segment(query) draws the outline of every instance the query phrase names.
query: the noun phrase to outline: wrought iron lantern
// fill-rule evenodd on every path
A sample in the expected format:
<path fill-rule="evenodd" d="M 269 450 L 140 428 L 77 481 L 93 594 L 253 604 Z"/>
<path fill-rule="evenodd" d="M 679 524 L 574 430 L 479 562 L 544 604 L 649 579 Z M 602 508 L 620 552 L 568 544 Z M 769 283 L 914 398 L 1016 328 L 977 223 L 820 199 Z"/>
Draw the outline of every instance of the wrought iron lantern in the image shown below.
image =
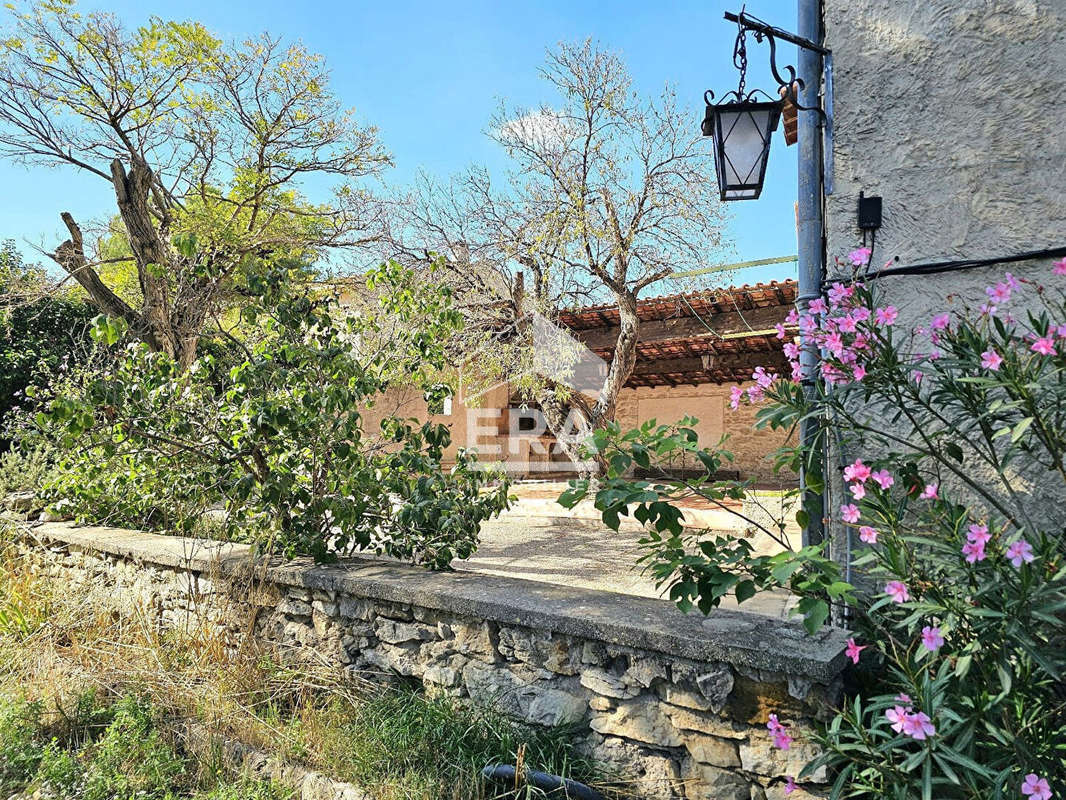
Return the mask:
<path fill-rule="evenodd" d="M 776 130 L 781 113 L 781 102 L 768 101 L 760 102 L 750 95 L 746 97 L 733 93 L 735 99 L 713 105 L 713 93 L 708 91 L 705 96 L 707 105 L 702 127 L 703 135 L 712 137 L 715 150 L 715 165 L 721 200 L 726 201 L 759 198 L 763 185 L 772 134 Z"/>
<path fill-rule="evenodd" d="M 826 117 L 820 108 L 800 106 L 795 93 L 804 86 L 792 66 L 784 66 L 788 78 L 780 76 L 776 62 L 775 35 L 799 45 L 828 52 L 808 41 L 779 30 L 742 12 L 738 15 L 727 14 L 726 18 L 737 22 L 739 28 L 734 50 L 734 64 L 740 72 L 738 88 L 726 94 L 721 102 L 715 103 L 715 94 L 709 90 L 704 95 L 706 106 L 702 127 L 703 136 L 712 136 L 717 178 L 721 201 L 757 199 L 762 191 L 772 137 L 777 128 L 784 106 L 791 106 L 799 110 L 813 110 Z M 748 30 L 753 31 L 756 41 L 769 41 L 771 71 L 780 88 L 779 100 L 758 89 L 746 93 L 745 87 L 747 60 L 745 35 Z"/>

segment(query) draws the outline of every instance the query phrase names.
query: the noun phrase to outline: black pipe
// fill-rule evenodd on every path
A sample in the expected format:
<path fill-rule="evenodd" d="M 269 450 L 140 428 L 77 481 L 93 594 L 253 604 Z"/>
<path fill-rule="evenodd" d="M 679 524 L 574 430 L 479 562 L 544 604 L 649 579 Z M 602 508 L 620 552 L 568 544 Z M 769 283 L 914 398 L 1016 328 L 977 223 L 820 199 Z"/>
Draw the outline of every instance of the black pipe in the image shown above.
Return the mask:
<path fill-rule="evenodd" d="M 602 794 L 584 784 L 558 776 L 534 770 L 527 770 L 524 774 L 524 782 L 546 793 L 563 791 L 565 797 L 580 800 L 607 800 Z M 515 786 L 516 768 L 511 765 L 495 765 L 489 764 L 482 771 L 482 775 L 488 782 L 501 786 Z"/>

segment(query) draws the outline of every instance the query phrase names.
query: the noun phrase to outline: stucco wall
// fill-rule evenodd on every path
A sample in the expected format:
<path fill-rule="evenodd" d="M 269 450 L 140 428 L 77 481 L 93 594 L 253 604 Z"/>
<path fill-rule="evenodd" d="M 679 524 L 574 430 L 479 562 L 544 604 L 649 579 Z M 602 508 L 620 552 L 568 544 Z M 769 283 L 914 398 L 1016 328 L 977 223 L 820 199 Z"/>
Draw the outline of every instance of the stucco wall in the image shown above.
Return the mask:
<path fill-rule="evenodd" d="M 786 433 L 778 431 L 754 429 L 757 406 L 743 404 L 735 410 L 729 408 L 730 385 L 703 384 L 698 386 L 644 387 L 622 390 L 616 406 L 616 418 L 625 429 L 655 418 L 661 424 L 674 423 L 686 416 L 695 417 L 700 421 L 695 427 L 703 447 L 716 445 L 723 433 L 730 435 L 725 448 L 734 454 L 735 460 L 727 469 L 735 469 L 745 478 L 753 478 L 760 483 L 789 485 L 795 482 L 795 476 L 789 473 L 774 474 L 771 454 L 786 443 Z"/>
<path fill-rule="evenodd" d="M 859 191 L 883 197 L 883 226 L 876 232 L 875 269 L 893 258 L 900 265 L 967 258 L 981 259 L 1066 245 L 1066 109 L 1061 101 L 1066 73 L 1066 0 L 824 0 L 825 41 L 834 58 L 834 193 L 827 198 L 827 251 L 830 265 L 862 241 L 855 214 Z M 933 315 L 963 303 L 976 307 L 984 300 L 984 288 L 1002 279 L 1004 271 L 1046 282 L 1051 280 L 1051 259 L 935 275 L 888 278 L 876 281 L 885 301 L 899 308 L 898 328 L 905 330 L 927 324 Z M 1040 488 L 1047 475 L 1021 474 L 1014 478 L 1015 487 L 1037 498 L 1057 496 Z M 1066 522 L 1066 507 L 1053 501 L 1041 505 L 1048 525 Z M 1036 293 L 1030 288 L 1016 294 L 1010 309 L 1017 314 Z"/>
<path fill-rule="evenodd" d="M 1063 0 L 862 0 L 824 0 L 826 43 L 834 52 L 834 193 L 827 199 L 828 258 L 848 252 L 861 237 L 855 221 L 859 191 L 884 197 L 883 227 L 877 231 L 875 266 L 897 256 L 902 264 L 957 258 L 982 258 L 1066 244 L 1066 110 L 1061 102 L 1066 69 L 1066 4 Z M 942 304 L 944 296 L 976 285 L 978 294 L 1002 269 L 917 278 L 899 278 L 884 282 L 895 303 L 909 315 L 920 319 Z M 1046 263 L 1033 267 L 1047 273 Z"/>

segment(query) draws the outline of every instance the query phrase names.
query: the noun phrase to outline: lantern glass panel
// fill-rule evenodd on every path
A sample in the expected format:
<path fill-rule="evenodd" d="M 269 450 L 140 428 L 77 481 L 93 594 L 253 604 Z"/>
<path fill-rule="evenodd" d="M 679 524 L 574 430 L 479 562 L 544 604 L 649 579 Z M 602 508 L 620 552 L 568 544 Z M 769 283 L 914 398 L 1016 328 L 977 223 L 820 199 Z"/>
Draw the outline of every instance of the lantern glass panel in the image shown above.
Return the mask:
<path fill-rule="evenodd" d="M 771 136 L 776 127 L 780 114 L 780 103 L 736 103 L 714 106 L 708 109 L 708 115 L 713 121 L 708 132 L 713 136 L 716 152 L 716 169 L 722 200 L 755 199 L 761 194 Z"/>

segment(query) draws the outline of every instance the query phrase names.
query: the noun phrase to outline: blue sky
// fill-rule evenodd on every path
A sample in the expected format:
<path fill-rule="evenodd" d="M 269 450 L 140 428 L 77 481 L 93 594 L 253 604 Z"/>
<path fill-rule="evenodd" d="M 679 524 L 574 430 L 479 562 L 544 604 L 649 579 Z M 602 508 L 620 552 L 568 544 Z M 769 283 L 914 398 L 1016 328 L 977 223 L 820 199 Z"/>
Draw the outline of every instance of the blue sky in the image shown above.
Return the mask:
<path fill-rule="evenodd" d="M 547 48 L 559 41 L 592 38 L 622 54 L 640 91 L 655 94 L 668 82 L 691 104 L 693 127 L 702 119 L 704 90 L 727 91 L 737 86 L 731 58 L 736 27 L 722 19 L 723 10 L 739 11 L 740 0 L 514 1 L 458 0 L 448 3 L 409 0 L 294 3 L 289 0 L 181 0 L 115 0 L 105 3 L 89 0 L 80 6 L 110 10 L 131 26 L 151 16 L 198 19 L 222 37 L 237 37 L 264 30 L 301 40 L 310 48 L 325 55 L 331 67 L 335 89 L 345 103 L 356 108 L 361 119 L 376 125 L 397 166 L 385 176 L 389 183 L 405 184 L 422 168 L 442 177 L 477 162 L 499 169 L 506 163 L 500 149 L 483 134 L 500 98 L 519 105 L 535 105 L 552 97 L 537 72 Z M 0 239 L 15 238 L 28 257 L 38 259 L 27 242 L 52 248 L 65 236 L 58 212 L 70 210 L 79 220 L 113 214 L 113 195 L 105 181 L 67 169 L 29 169 L 0 160 Z M 762 199 L 729 204 L 730 260 L 747 260 L 795 254 L 796 147 L 786 148 L 779 132 L 774 140 Z M 747 11 L 779 27 L 795 30 L 795 0 L 749 0 Z M 770 90 L 767 47 L 749 40 L 749 86 Z M 747 270 L 736 276 L 740 283 L 793 276 L 794 263 Z M 795 64 L 795 47 L 783 45 L 779 60 Z"/>

